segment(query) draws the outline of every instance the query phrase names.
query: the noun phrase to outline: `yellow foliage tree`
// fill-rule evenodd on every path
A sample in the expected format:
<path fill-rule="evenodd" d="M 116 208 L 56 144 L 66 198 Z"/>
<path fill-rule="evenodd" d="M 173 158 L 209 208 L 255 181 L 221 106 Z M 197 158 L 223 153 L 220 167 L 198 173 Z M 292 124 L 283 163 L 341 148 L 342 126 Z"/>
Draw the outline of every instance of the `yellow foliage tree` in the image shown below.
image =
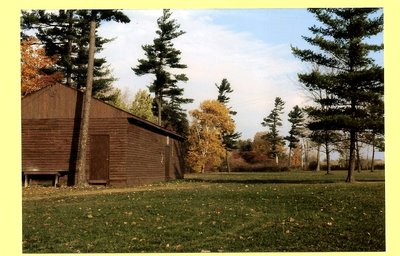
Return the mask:
<path fill-rule="evenodd" d="M 299 146 L 295 148 L 294 147 L 292 155 L 290 156 L 291 158 L 291 166 L 293 167 L 297 167 L 297 168 L 302 166 L 302 159 L 303 151 L 301 147 Z"/>
<path fill-rule="evenodd" d="M 46 74 L 41 70 L 48 68 L 56 64 L 57 57 L 49 57 L 45 55 L 45 49 L 39 45 L 39 39 L 32 37 L 26 39 L 21 41 L 21 95 L 24 96 L 30 93 L 38 90 L 42 88 L 55 83 L 60 82 L 63 76 L 59 71 L 50 75 Z"/>
<path fill-rule="evenodd" d="M 204 173 L 206 164 L 212 165 L 213 166 L 220 165 L 225 155 L 222 135 L 223 131 L 233 132 L 235 128 L 234 122 L 229 114 L 229 109 L 223 104 L 215 100 L 207 100 L 201 103 L 200 108 L 189 112 L 193 119 L 193 120 L 189 130 L 188 141 L 189 145 L 187 159 L 188 165 L 193 171 Z"/>
<path fill-rule="evenodd" d="M 269 144 L 271 143 L 264 139 L 264 138 L 267 134 L 267 132 L 257 132 L 254 136 L 252 147 L 252 150 L 256 152 L 257 153 L 266 154 L 269 152 L 271 145 Z"/>

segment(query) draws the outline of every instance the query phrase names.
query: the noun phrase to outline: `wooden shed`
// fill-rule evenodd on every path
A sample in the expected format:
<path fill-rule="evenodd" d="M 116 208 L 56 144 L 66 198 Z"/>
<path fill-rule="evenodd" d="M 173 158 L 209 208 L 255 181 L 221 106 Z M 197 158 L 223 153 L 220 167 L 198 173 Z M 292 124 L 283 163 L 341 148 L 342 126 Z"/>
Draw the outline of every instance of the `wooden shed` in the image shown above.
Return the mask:
<path fill-rule="evenodd" d="M 121 185 L 141 184 L 178 178 L 183 178 L 183 159 L 181 146 L 183 138 L 177 134 L 99 100 L 93 98 L 90 113 L 88 150 L 87 155 L 87 178 L 89 183 L 96 184 Z M 59 182 L 74 186 L 77 175 L 75 171 L 81 119 L 83 96 L 82 92 L 63 85 L 52 85 L 26 96 L 22 100 L 22 171 L 67 171 L 68 175 L 62 176 Z"/>

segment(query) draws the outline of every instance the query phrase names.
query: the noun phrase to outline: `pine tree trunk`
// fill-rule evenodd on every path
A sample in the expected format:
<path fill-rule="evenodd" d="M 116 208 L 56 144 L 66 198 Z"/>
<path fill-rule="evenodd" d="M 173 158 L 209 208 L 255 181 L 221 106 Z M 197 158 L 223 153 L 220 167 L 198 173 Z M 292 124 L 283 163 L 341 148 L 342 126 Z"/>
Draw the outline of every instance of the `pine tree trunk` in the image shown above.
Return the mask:
<path fill-rule="evenodd" d="M 361 171 L 361 165 L 360 152 L 360 148 L 359 143 L 360 142 L 356 141 L 356 148 L 357 164 L 357 170 L 359 174 Z"/>
<path fill-rule="evenodd" d="M 330 174 L 331 172 L 330 156 L 329 144 L 326 141 L 325 147 L 326 151 L 326 155 L 327 169 L 327 173 L 325 174 Z"/>
<path fill-rule="evenodd" d="M 304 144 L 304 140 L 303 143 L 301 145 L 302 148 L 301 153 L 301 169 L 304 170 L 304 161 L 305 155 Z"/>
<path fill-rule="evenodd" d="M 371 172 L 374 172 L 374 165 L 375 149 L 375 134 L 373 134 L 372 150 L 371 165 Z"/>
<path fill-rule="evenodd" d="M 162 126 L 162 98 L 161 94 L 156 97 L 156 101 L 158 109 L 158 125 L 161 126 Z"/>
<path fill-rule="evenodd" d="M 72 37 L 72 30 L 73 20 L 72 22 L 73 17 L 73 13 L 72 9 L 67 11 L 68 15 L 68 33 L 68 41 L 67 62 L 68 62 L 67 65 L 66 73 L 67 85 L 71 87 L 72 85 Z"/>
<path fill-rule="evenodd" d="M 87 76 L 86 85 L 86 89 L 84 97 L 83 114 L 79 137 L 80 139 L 78 152 L 77 167 L 77 173 L 78 173 L 76 186 L 83 187 L 88 185 L 86 171 L 86 160 L 87 148 L 89 133 L 89 121 L 91 102 L 92 93 L 93 75 L 94 57 L 95 41 L 95 35 L 96 23 L 94 19 L 90 23 L 90 33 L 89 54 Z"/>
<path fill-rule="evenodd" d="M 291 153 L 292 149 L 293 148 L 289 147 L 289 153 L 288 164 L 288 168 L 292 167 L 291 166 Z"/>
<path fill-rule="evenodd" d="M 355 168 L 355 150 L 356 136 L 356 132 L 355 130 L 351 130 L 350 133 L 350 145 L 349 160 L 348 175 L 346 179 L 346 182 L 353 183 L 351 182 L 355 182 L 354 172 Z"/>
<path fill-rule="evenodd" d="M 316 172 L 319 172 L 320 170 L 320 150 L 321 144 L 318 143 L 317 148 L 317 158 L 316 162 L 317 160 Z"/>

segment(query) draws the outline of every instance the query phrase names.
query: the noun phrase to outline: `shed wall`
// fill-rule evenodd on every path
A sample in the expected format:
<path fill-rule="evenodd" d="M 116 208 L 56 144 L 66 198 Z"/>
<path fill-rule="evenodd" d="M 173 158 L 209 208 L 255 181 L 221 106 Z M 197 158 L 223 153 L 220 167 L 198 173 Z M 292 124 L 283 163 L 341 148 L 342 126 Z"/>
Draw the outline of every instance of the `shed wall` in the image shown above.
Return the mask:
<path fill-rule="evenodd" d="M 109 183 L 113 185 L 136 184 L 165 180 L 167 176 L 172 179 L 183 176 L 182 156 L 180 152 L 180 142 L 175 139 L 169 138 L 170 148 L 169 175 L 165 173 L 167 137 L 170 133 L 164 129 L 155 126 L 128 113 L 97 100 L 93 100 L 90 117 L 89 135 L 108 135 L 110 139 L 109 144 Z M 60 85 L 45 88 L 26 97 L 22 101 L 22 170 L 70 170 L 70 173 L 74 174 L 76 166 L 77 153 L 82 105 L 83 93 L 71 88 Z M 75 184 L 75 174 L 67 178 L 69 184 Z M 87 161 L 87 170 L 90 170 L 90 150 L 88 150 Z M 67 182 L 65 176 L 61 181 Z"/>
<path fill-rule="evenodd" d="M 166 139 L 163 135 L 156 134 L 135 125 L 130 125 L 128 129 L 128 145 L 129 149 L 127 155 L 127 178 L 128 184 L 140 184 L 157 181 L 161 181 L 165 180 L 165 169 L 164 162 L 165 160 L 164 151 L 166 143 Z"/>
<path fill-rule="evenodd" d="M 77 122 L 70 119 L 22 119 L 22 170 L 31 170 L 35 169 L 44 170 L 69 170 L 71 174 L 75 171 L 77 155 L 79 128 L 79 118 Z M 126 184 L 126 167 L 127 136 L 127 123 L 126 119 L 91 119 L 89 124 L 90 130 L 90 135 L 109 135 L 110 141 L 110 157 L 109 161 L 110 179 L 110 184 Z M 88 150 L 87 159 L 87 170 L 89 170 L 90 157 L 90 150 Z M 74 184 L 75 176 L 68 177 L 68 184 Z M 60 181 L 67 182 L 67 176 Z"/>
<path fill-rule="evenodd" d="M 60 85 L 55 85 L 43 89 L 25 97 L 22 102 L 22 119 L 48 119 L 59 118 L 63 119 L 70 118 L 82 118 L 82 109 L 83 93 L 74 89 Z M 126 118 L 131 116 L 130 114 L 94 98 L 91 103 L 91 107 L 90 118 Z"/>

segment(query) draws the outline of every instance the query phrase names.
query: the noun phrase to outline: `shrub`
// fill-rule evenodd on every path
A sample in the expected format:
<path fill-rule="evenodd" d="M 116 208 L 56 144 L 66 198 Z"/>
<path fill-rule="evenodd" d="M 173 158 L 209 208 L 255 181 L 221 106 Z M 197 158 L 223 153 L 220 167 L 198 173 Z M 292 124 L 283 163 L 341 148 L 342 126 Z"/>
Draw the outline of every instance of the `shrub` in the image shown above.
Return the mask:
<path fill-rule="evenodd" d="M 249 163 L 242 158 L 238 158 L 236 159 L 232 159 L 231 164 L 232 173 L 233 172 L 284 172 L 289 171 L 289 168 L 285 165 L 280 165 L 276 166 L 272 161 L 253 163 Z"/>

